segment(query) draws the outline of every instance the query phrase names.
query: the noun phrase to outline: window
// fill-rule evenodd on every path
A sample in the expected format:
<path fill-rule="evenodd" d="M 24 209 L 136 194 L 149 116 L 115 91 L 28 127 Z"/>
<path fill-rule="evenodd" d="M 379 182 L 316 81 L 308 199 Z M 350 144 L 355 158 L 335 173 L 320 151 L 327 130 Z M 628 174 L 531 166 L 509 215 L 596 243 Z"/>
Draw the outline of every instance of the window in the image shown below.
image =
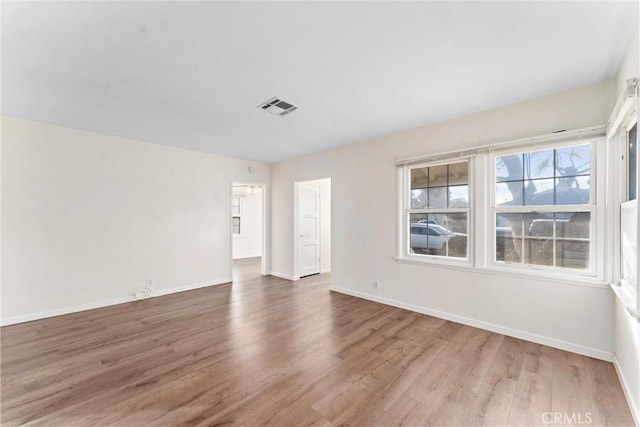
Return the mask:
<path fill-rule="evenodd" d="M 236 235 L 241 234 L 241 198 L 234 196 L 232 199 L 231 207 L 232 219 L 232 233 Z"/>
<path fill-rule="evenodd" d="M 635 200 L 637 197 L 637 122 L 627 133 L 627 193 L 627 200 Z"/>
<path fill-rule="evenodd" d="M 403 235 L 404 246 L 403 255 L 411 255 L 419 257 L 443 257 L 466 260 L 469 258 L 468 249 L 468 238 L 470 206 L 469 199 L 469 160 L 445 164 L 423 164 L 405 168 L 405 182 L 409 183 L 404 202 L 407 207 L 405 216 L 406 226 Z"/>
<path fill-rule="evenodd" d="M 592 235 L 592 225 L 596 213 L 593 187 L 592 144 L 567 145 L 549 149 L 494 156 L 495 174 L 494 193 L 495 211 L 494 232 L 494 261 L 499 264 L 529 266 L 552 269 L 570 269 L 586 271 L 594 271 L 591 262 L 595 240 Z"/>
<path fill-rule="evenodd" d="M 549 279 L 602 285 L 612 272 L 606 269 L 605 258 L 614 254 L 606 246 L 606 231 L 616 215 L 607 214 L 605 187 L 607 147 L 603 127 L 594 127 L 465 150 L 397 161 L 398 195 L 398 215 L 396 256 L 398 261 L 433 263 L 468 269 L 489 270 L 497 274 L 533 275 Z"/>
<path fill-rule="evenodd" d="M 626 170 L 623 170 L 624 178 L 621 186 L 624 191 L 626 185 L 626 201 L 622 198 L 620 205 L 620 283 L 627 296 L 627 303 L 632 307 L 637 307 L 638 283 L 638 214 L 637 191 L 637 123 L 633 123 L 633 127 L 627 123 L 626 130 L 621 129 L 622 135 L 621 141 L 627 147 L 621 151 L 626 153 Z"/>

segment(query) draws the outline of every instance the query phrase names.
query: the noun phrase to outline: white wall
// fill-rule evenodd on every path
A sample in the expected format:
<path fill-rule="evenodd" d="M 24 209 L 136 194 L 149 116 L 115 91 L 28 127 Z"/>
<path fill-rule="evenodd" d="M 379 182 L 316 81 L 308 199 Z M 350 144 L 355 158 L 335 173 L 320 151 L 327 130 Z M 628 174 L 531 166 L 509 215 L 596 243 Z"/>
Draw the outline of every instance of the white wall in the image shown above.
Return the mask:
<path fill-rule="evenodd" d="M 614 345 L 615 365 L 626 395 L 635 418 L 636 423 L 640 424 L 640 323 L 629 314 L 623 301 L 615 297 L 615 341 Z M 637 31 L 630 43 L 616 79 L 617 97 L 622 93 L 627 79 L 640 76 L 640 67 L 639 63 L 640 51 L 640 45 Z"/>
<path fill-rule="evenodd" d="M 397 196 L 395 159 L 447 151 L 545 134 L 561 129 L 575 129 L 605 124 L 614 103 L 616 82 L 609 81 L 482 113 L 368 141 L 273 165 L 272 170 L 272 269 L 289 274 L 293 271 L 292 224 L 292 182 L 328 176 L 332 177 L 332 264 L 333 286 L 341 291 L 445 317 L 606 359 L 611 359 L 613 348 L 613 294 L 606 286 L 592 287 L 466 270 L 458 270 L 432 265 L 411 265 L 395 262 Z M 372 279 L 380 281 L 380 291 L 371 291 Z"/>
<path fill-rule="evenodd" d="M 233 194 L 241 198 L 241 235 L 233 235 L 233 259 L 239 259 L 255 257 L 260 257 L 262 253 L 262 189 L 258 187 L 253 194 L 245 191 L 246 187 L 234 187 Z"/>
<path fill-rule="evenodd" d="M 231 280 L 230 186 L 232 181 L 270 182 L 270 165 L 228 158 L 28 121 L 2 118 L 2 319 L 4 324 L 92 307 L 131 300 L 131 291 L 150 277 L 153 281 L 152 292 L 158 294 Z M 253 165 L 253 175 L 247 170 Z"/>
<path fill-rule="evenodd" d="M 625 55 L 620 65 L 616 78 L 616 94 L 620 95 L 625 87 L 626 80 L 631 78 L 638 77 L 638 70 L 640 69 L 638 47 L 639 30 L 637 28 L 635 33 L 631 39 Z"/>

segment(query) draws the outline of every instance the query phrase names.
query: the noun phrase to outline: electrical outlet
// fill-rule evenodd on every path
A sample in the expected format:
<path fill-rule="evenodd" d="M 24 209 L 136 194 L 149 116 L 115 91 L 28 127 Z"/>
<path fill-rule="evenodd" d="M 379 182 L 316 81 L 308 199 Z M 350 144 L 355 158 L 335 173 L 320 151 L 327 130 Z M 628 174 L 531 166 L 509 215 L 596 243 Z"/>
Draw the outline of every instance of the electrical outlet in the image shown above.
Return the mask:
<path fill-rule="evenodd" d="M 378 290 L 379 288 L 379 282 L 376 280 L 372 280 L 371 287 L 374 290 Z"/>
<path fill-rule="evenodd" d="M 152 279 L 148 278 L 146 280 L 146 285 L 147 287 L 151 287 L 152 285 Z"/>

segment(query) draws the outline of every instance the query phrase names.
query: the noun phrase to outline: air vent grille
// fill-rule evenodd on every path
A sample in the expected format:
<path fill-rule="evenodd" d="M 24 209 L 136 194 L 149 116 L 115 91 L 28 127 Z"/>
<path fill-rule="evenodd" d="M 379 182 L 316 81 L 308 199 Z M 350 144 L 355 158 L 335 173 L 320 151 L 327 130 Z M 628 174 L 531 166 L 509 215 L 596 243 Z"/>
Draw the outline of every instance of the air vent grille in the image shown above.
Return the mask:
<path fill-rule="evenodd" d="M 298 109 L 298 107 L 288 102 L 282 100 L 276 97 L 275 97 L 259 105 L 258 108 L 262 109 L 270 113 L 281 116 L 284 116 Z"/>

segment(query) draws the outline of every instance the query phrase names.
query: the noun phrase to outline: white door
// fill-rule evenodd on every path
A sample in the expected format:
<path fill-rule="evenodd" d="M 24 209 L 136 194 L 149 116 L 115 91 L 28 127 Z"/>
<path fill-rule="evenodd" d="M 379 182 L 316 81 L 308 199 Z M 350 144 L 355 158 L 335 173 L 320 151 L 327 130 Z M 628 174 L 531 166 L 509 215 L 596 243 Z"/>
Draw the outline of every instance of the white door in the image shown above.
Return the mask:
<path fill-rule="evenodd" d="M 321 272 L 320 271 L 320 189 L 317 185 L 299 183 L 298 210 L 298 234 L 299 276 L 302 277 Z"/>

